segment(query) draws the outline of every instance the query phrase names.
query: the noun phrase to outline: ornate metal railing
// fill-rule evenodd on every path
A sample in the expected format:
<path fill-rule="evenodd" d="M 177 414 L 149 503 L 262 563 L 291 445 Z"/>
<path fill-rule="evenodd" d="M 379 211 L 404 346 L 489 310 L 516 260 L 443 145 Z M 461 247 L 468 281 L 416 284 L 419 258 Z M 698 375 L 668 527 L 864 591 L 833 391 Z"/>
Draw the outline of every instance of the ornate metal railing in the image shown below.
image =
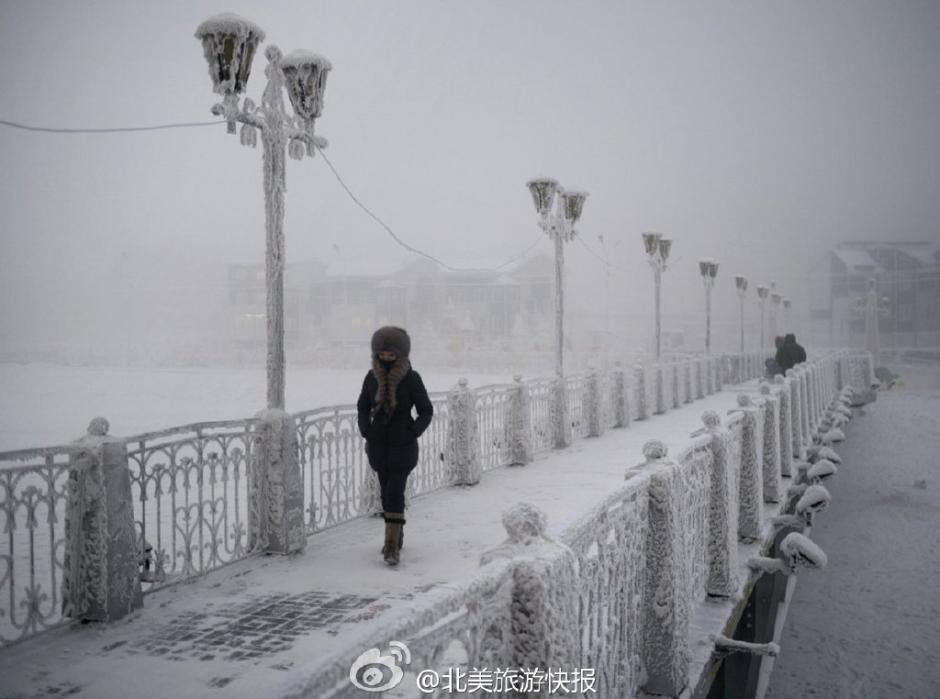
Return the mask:
<path fill-rule="evenodd" d="M 29 637 L 63 622 L 61 592 L 65 547 L 65 512 L 68 495 L 69 457 L 75 447 L 65 446 L 4 453 L 0 458 L 0 535 L 6 542 L 0 553 L 0 647 Z"/>
<path fill-rule="evenodd" d="M 408 653 L 408 663 L 400 687 L 416 687 L 416 674 L 425 671 L 435 671 L 440 676 L 462 676 L 465 684 L 468 671 L 476 669 L 512 668 L 513 648 L 507 641 L 513 624 L 513 564 L 504 560 L 487 564 L 469 581 L 422 596 L 412 614 L 396 617 L 394 621 L 379 628 L 371 628 L 368 635 L 353 640 L 348 647 L 377 647 L 387 650 L 393 642 L 404 643 Z M 304 687 L 306 695 L 328 699 L 352 699 L 364 693 L 350 683 L 350 672 L 358 673 L 366 671 L 368 666 L 350 668 L 348 655 L 336 653 L 315 674 L 315 678 Z M 482 692 L 479 696 L 497 696 Z"/>
<path fill-rule="evenodd" d="M 584 375 L 580 374 L 566 377 L 566 385 L 569 415 L 569 420 L 573 437 L 582 438 L 586 436 L 588 427 L 585 420 L 584 411 L 585 387 L 585 379 Z"/>
<path fill-rule="evenodd" d="M 408 492 L 410 496 L 422 495 L 451 484 L 455 478 L 447 451 L 448 426 L 450 415 L 447 392 L 429 394 L 434 410 L 434 416 L 430 425 L 419 439 L 419 463 L 408 479 Z"/>
<path fill-rule="evenodd" d="M 152 581 L 143 583 L 145 592 L 152 591 L 173 582 L 200 575 L 246 556 L 252 551 L 253 543 L 248 541 L 248 524 L 252 485 L 253 419 L 193 424 L 126 438 L 134 514 L 142 540 L 152 548 L 153 568 L 151 572 Z"/>
<path fill-rule="evenodd" d="M 304 494 L 305 525 L 308 534 L 343 522 L 365 513 L 362 508 L 368 508 L 371 473 L 364 449 L 364 442 L 358 430 L 356 405 L 326 407 L 294 414 L 298 438 L 298 446 Z"/>
<path fill-rule="evenodd" d="M 648 524 L 648 501 L 645 495 L 645 483 L 634 481 L 624 485 L 598 505 L 587 515 L 565 531 L 561 539 L 578 557 L 579 581 L 576 592 L 578 599 L 578 627 L 581 631 L 579 667 L 595 669 L 597 683 L 595 689 L 599 696 L 633 697 L 639 687 L 641 672 L 641 641 L 643 588 Z M 617 592 L 612 594 L 612 580 Z"/>
<path fill-rule="evenodd" d="M 709 445 L 711 439 L 709 435 L 700 435 L 693 438 L 688 446 L 677 455 L 677 461 L 680 465 L 678 472 L 678 485 L 682 493 L 682 510 L 686 525 L 685 554 L 682 559 L 686 566 L 685 578 L 689 586 L 687 599 L 693 602 L 699 601 L 705 597 L 707 571 L 708 543 L 707 539 L 710 478 L 710 474 L 713 458 Z"/>
<path fill-rule="evenodd" d="M 612 371 L 600 371 L 598 374 L 598 388 L 600 400 L 601 423 L 605 429 L 610 429 L 614 426 L 616 415 L 614 408 L 614 379 Z"/>
<path fill-rule="evenodd" d="M 511 422 L 509 418 L 510 401 L 512 386 L 507 384 L 483 386 L 475 390 L 476 402 L 475 406 L 480 444 L 480 456 L 484 472 L 509 463 L 509 430 Z"/>
<path fill-rule="evenodd" d="M 533 452 L 549 451 L 553 447 L 552 436 L 551 410 L 553 379 L 534 379 L 526 382 L 529 392 L 529 403 L 532 434 L 532 442 Z"/>

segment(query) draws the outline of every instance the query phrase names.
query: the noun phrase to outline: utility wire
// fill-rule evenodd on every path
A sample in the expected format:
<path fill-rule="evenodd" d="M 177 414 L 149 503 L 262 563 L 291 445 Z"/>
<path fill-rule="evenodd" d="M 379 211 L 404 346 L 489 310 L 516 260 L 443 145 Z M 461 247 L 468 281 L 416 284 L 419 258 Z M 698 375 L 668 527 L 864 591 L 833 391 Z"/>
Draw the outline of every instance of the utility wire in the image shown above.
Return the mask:
<path fill-rule="evenodd" d="M 0 119 L 0 124 L 13 128 L 36 132 L 61 133 L 107 133 L 130 132 L 149 131 L 167 129 L 206 126 L 225 123 L 225 120 L 202 122 L 186 122 L 134 127 L 96 128 L 63 128 L 41 127 Z"/>
<path fill-rule="evenodd" d="M 527 255 L 543 238 L 541 234 L 526 248 L 520 253 L 510 258 L 505 262 L 495 267 L 489 268 L 462 268 L 454 267 L 429 254 L 417 249 L 406 243 L 378 216 L 360 201 L 345 182 L 335 167 L 322 149 L 318 148 L 318 151 L 340 185 L 355 204 L 377 223 L 401 246 L 411 252 L 424 257 L 451 271 L 460 272 L 498 271 Z"/>
<path fill-rule="evenodd" d="M 321 155 L 334 176 L 348 195 L 361 209 L 381 226 L 398 244 L 411 252 L 431 260 L 446 269 L 456 272 L 496 272 L 525 257 L 541 240 L 542 236 L 538 235 L 534 241 L 520 253 L 511 257 L 500 265 L 490 268 L 461 268 L 452 266 L 431 255 L 409 245 L 399 238 L 387 224 L 358 199 L 345 182 L 331 161 L 321 149 L 317 148 Z M 95 128 L 60 128 L 36 126 L 8 120 L 0 119 L 0 124 L 12 128 L 36 132 L 77 134 L 82 133 L 112 133 L 150 131 L 166 129 L 208 126 L 225 123 L 223 120 L 200 122 L 185 122 L 133 127 Z"/>
<path fill-rule="evenodd" d="M 610 262 L 601 255 L 594 251 L 591 247 L 587 245 L 582 236 L 578 235 L 576 237 L 579 242 L 587 249 L 589 253 L 595 257 L 602 263 L 608 267 L 613 268 Z"/>

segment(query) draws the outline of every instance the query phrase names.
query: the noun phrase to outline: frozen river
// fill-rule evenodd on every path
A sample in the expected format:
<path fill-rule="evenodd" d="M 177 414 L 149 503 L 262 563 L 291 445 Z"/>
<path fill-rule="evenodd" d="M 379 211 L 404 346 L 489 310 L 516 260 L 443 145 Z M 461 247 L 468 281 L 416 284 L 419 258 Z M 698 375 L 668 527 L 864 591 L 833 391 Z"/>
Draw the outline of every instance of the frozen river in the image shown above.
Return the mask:
<path fill-rule="evenodd" d="M 83 435 L 90 419 L 101 414 L 110 421 L 112 435 L 125 436 L 196 422 L 250 417 L 265 406 L 265 371 L 263 367 L 237 368 L 142 368 L 78 367 L 36 363 L 32 364 L 0 364 L 0 451 L 61 444 Z M 287 367 L 286 408 L 293 412 L 325 406 L 355 403 L 368 365 L 365 359 L 361 369 L 316 369 Z M 471 386 L 512 381 L 509 375 L 478 375 L 459 371 L 423 370 L 416 359 L 415 367 L 421 374 L 429 391 L 445 391 L 454 386 L 460 376 L 467 376 Z"/>
<path fill-rule="evenodd" d="M 816 519 L 811 537 L 828 553 L 829 565 L 825 571 L 800 576 L 781 640 L 781 652 L 774 665 L 768 697 L 775 699 L 882 697 L 940 697 L 940 585 L 940 482 L 937 457 L 940 446 L 940 370 L 899 368 L 905 386 L 883 393 L 848 425 L 848 441 L 839 449 L 844 464 L 828 487 L 833 497 L 832 507 Z"/>

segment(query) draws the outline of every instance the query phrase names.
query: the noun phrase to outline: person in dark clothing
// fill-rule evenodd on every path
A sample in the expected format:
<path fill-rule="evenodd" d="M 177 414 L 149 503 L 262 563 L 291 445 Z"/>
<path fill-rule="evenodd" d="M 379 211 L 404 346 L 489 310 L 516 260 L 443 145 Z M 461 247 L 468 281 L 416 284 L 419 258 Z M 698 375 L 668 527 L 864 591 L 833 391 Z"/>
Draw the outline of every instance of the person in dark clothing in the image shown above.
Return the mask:
<path fill-rule="evenodd" d="M 404 510 L 404 495 L 409 474 L 417 465 L 419 452 L 418 439 L 430 424 L 433 414 L 433 407 L 420 375 L 412 369 L 409 361 L 410 339 L 405 329 L 386 325 L 375 332 L 371 340 L 372 368 L 365 376 L 357 405 L 359 431 L 366 442 L 366 451 L 370 466 L 376 473 L 379 479 L 385 523 L 384 545 L 382 551 L 385 561 L 390 565 L 398 565 L 403 540 Z M 417 412 L 417 418 L 412 417 L 413 407 Z"/>
<path fill-rule="evenodd" d="M 793 365 L 789 363 L 789 357 L 785 348 L 783 336 L 776 336 L 775 341 L 776 353 L 773 359 L 769 359 L 766 361 L 768 373 L 771 377 L 779 374 L 783 374 Z"/>
<path fill-rule="evenodd" d="M 785 335 L 784 346 L 791 360 L 791 367 L 806 361 L 807 357 L 805 349 L 796 342 L 795 334 L 790 333 Z"/>

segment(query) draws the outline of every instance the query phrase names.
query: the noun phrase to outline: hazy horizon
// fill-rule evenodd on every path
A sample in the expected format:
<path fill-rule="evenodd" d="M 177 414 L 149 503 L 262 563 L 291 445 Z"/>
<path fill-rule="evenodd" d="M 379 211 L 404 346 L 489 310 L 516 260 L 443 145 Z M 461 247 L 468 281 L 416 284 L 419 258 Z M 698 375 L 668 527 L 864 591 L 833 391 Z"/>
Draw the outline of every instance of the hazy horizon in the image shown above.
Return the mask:
<path fill-rule="evenodd" d="M 715 297 L 718 318 L 736 319 L 733 273 L 745 273 L 754 285 L 775 279 L 800 314 L 807 311 L 806 272 L 839 240 L 940 240 L 940 4 L 933 2 L 718 3 L 522 2 L 503 3 L 357 2 L 0 3 L 0 119 L 54 127 L 113 127 L 210 120 L 214 96 L 194 27 L 211 14 L 231 10 L 257 22 L 285 52 L 301 46 L 326 55 L 333 63 L 317 132 L 330 140 L 328 155 L 353 191 L 408 243 L 456 266 L 495 266 L 529 246 L 539 233 L 525 180 L 541 173 L 590 192 L 579 229 L 585 242 L 602 254 L 597 235 L 605 236 L 616 272 L 611 285 L 613 311 L 645 319 L 635 335 L 647 334 L 652 288 L 639 233 L 654 228 L 674 237 L 674 264 L 666 276 L 665 313 L 697 312 L 703 298 L 696 260 L 708 255 L 722 262 Z M 3 228 L 0 259 L 0 342 L 9 347 L 68 341 L 87 345 L 207 336 L 222 331 L 226 265 L 262 262 L 264 241 L 260 149 L 243 148 L 219 126 L 125 134 L 49 134 L 1 128 Z M 285 233 L 288 263 L 337 260 L 335 250 L 364 261 L 413 259 L 349 199 L 320 158 L 288 162 Z M 570 309 L 575 313 L 603 303 L 604 267 L 577 242 L 566 247 Z M 265 58 L 257 56 L 246 94 L 260 102 Z M 552 252 L 546 239 L 532 253 Z"/>

